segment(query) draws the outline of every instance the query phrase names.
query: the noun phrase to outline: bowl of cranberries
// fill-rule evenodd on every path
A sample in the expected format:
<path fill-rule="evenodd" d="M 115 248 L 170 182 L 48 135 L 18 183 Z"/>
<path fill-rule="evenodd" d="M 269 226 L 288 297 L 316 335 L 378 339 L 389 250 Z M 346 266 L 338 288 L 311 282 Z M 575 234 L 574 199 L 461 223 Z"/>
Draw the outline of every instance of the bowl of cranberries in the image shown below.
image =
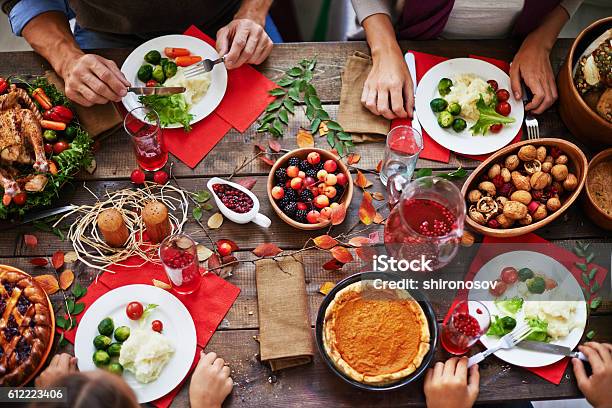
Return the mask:
<path fill-rule="evenodd" d="M 207 182 L 207 187 L 211 192 L 214 198 L 218 208 L 225 217 L 236 223 L 243 224 L 252 222 L 262 227 L 267 228 L 271 225 L 271 220 L 266 216 L 260 213 L 260 204 L 258 198 L 249 190 L 243 186 L 217 177 L 213 177 Z"/>
<path fill-rule="evenodd" d="M 288 224 L 296 228 L 306 230 L 314 230 L 324 228 L 331 223 L 331 215 L 335 206 L 341 205 L 348 208 L 353 194 L 352 179 L 347 167 L 335 155 L 328 151 L 315 148 L 300 148 L 286 154 L 276 161 L 268 177 L 267 190 L 271 205 L 280 218 Z"/>

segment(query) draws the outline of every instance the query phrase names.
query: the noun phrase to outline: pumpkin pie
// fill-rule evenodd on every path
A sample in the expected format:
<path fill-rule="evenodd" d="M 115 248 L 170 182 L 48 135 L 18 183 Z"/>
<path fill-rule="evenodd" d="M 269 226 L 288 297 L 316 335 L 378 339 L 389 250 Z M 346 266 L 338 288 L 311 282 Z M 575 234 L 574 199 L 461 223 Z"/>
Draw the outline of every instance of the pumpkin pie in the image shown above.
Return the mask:
<path fill-rule="evenodd" d="M 338 369 L 351 379 L 370 385 L 383 385 L 398 381 L 414 372 L 421 364 L 430 347 L 430 335 L 427 319 L 420 305 L 405 290 L 393 289 L 377 289 L 372 280 L 355 282 L 339 291 L 326 309 L 323 330 L 323 343 L 326 352 Z"/>

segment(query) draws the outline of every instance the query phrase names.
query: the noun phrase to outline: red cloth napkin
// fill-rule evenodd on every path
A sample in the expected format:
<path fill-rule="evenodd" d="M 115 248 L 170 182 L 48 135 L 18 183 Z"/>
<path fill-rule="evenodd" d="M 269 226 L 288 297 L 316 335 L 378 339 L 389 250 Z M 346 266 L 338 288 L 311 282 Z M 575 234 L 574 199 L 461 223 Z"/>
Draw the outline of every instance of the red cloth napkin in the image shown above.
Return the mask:
<path fill-rule="evenodd" d="M 507 238 L 498 238 L 486 236 L 483 240 L 483 244 L 476 255 L 465 277 L 465 281 L 471 281 L 484 264 L 496 256 L 503 253 L 517 249 L 517 244 L 538 244 L 535 250 L 556 260 L 566 267 L 572 274 L 580 286 L 584 286 L 581 276 L 582 272 L 575 264 L 577 262 L 583 262 L 583 260 L 577 257 L 574 253 L 559 247 L 534 234 L 530 233 L 522 236 Z M 561 380 L 569 362 L 569 358 L 565 358 L 555 363 L 544 367 L 524 368 L 555 384 L 559 384 Z M 589 264 L 590 269 L 596 267 L 597 271 L 594 279 L 602 286 L 608 271 L 599 265 Z M 451 311 L 458 302 L 467 298 L 467 290 L 462 290 L 458 294 L 444 320 L 445 324 L 449 316 Z"/>
<path fill-rule="evenodd" d="M 203 274 L 201 287 L 193 294 L 184 296 L 180 295 L 176 296 L 186 307 L 193 318 L 196 330 L 198 348 L 192 369 L 199 359 L 199 351 L 205 347 L 226 314 L 238 296 L 240 289 L 212 273 Z M 136 268 L 130 268 L 123 266 L 113 266 L 108 269 L 112 272 L 107 272 L 101 275 L 97 282 L 92 283 L 88 288 L 87 294 L 79 300 L 85 304 L 84 312 L 75 317 L 78 322 L 93 302 L 110 290 L 123 286 L 133 284 L 152 284 L 152 279 L 157 279 L 168 283 L 168 280 L 162 266 L 150 263 Z M 182 383 L 167 395 L 153 402 L 157 407 L 164 408 L 169 406 L 181 387 Z M 143 261 L 139 257 L 132 257 L 125 261 L 125 265 L 140 265 Z M 77 330 L 71 330 L 65 333 L 65 338 L 73 343 Z"/>
<path fill-rule="evenodd" d="M 422 128 L 423 144 L 423 149 L 420 154 L 420 158 L 428 159 L 441 162 L 448 163 L 450 159 L 450 150 L 440 145 Z M 425 73 L 436 65 L 448 59 L 449 58 L 414 51 L 410 51 L 415 55 L 415 60 L 417 81 L 420 82 Z M 480 59 L 490 63 L 498 67 L 508 73 L 510 67 L 507 62 L 485 57 L 470 55 L 471 58 Z M 402 125 L 411 125 L 411 120 L 407 119 L 397 119 L 392 121 L 391 128 Z M 490 155 L 462 155 L 480 161 L 484 160 Z M 522 135 L 522 127 L 521 129 L 511 143 L 520 142 Z"/>

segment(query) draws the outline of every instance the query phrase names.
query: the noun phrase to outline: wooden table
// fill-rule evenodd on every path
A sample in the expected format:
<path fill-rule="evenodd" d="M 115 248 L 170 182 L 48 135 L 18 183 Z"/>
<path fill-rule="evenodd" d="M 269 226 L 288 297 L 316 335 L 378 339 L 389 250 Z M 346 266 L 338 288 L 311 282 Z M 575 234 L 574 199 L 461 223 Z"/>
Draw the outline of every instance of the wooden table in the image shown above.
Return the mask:
<path fill-rule="evenodd" d="M 236 386 L 226 406 L 372 406 L 394 406 L 421 405 L 424 400 L 421 381 L 397 392 L 371 393 L 356 390 L 333 375 L 316 354 L 314 363 L 275 374 L 258 361 L 258 344 L 254 339 L 258 332 L 257 298 L 253 263 L 242 263 L 228 280 L 242 289 L 240 295 L 206 349 L 215 351 L 230 363 Z M 317 57 L 318 61 L 314 83 L 328 112 L 334 117 L 337 111 L 341 86 L 340 75 L 347 57 L 355 51 L 369 52 L 366 44 L 361 42 L 347 43 L 305 43 L 276 45 L 269 59 L 258 68 L 271 79 L 277 79 L 300 59 Z M 493 356 L 481 364 L 481 387 L 479 402 L 492 402 L 501 400 L 574 398 L 580 396 L 572 371 L 568 369 L 560 385 L 556 386 L 521 368 L 509 366 Z M 244 169 L 238 176 L 252 176 L 258 180 L 253 190 L 261 200 L 263 213 L 269 215 L 274 222 L 269 229 L 239 226 L 228 221 L 219 229 L 210 232 L 213 239 L 230 238 L 240 246 L 239 258 L 252 259 L 251 249 L 264 242 L 273 242 L 285 250 L 301 248 L 307 239 L 319 234 L 296 231 L 277 218 L 266 199 L 265 188 L 269 167 L 257 160 Z M 100 193 L 130 186 L 129 176 L 136 163 L 126 133 L 119 131 L 103 141 L 97 155 L 97 169 L 93 175 L 81 174 L 71 201 L 77 204 L 92 202 L 92 196 L 81 186 L 84 181 L 93 192 Z M 241 158 L 253 156 L 253 147 L 244 141 L 246 137 L 232 130 L 194 170 L 175 160 L 174 171 L 182 187 L 193 191 L 204 189 L 209 177 L 230 175 Z M 49 256 L 56 250 L 71 250 L 71 245 L 48 233 L 38 232 L 39 246 L 30 250 L 23 243 L 23 234 L 35 230 L 26 225 L 0 234 L 0 262 L 22 268 L 33 275 L 45 273 L 44 269 L 33 267 L 28 260 L 35 256 Z M 543 237 L 569 249 L 578 239 L 591 242 L 610 242 L 610 234 L 599 228 L 584 216 L 579 205 L 575 204 L 558 220 L 537 232 Z M 458 57 L 474 54 L 510 60 L 519 46 L 515 41 L 431 41 L 403 43 L 403 48 L 432 53 L 449 57 Z M 313 322 L 323 296 L 317 291 L 324 281 L 337 281 L 355 271 L 354 267 L 339 273 L 324 271 L 321 267 L 328 255 L 312 250 L 304 255 L 308 295 Z M 19 74 L 40 74 L 49 66 L 31 51 L 1 54 L 0 75 Z M 590 318 L 588 328 L 597 331 L 596 340 L 612 342 L 612 306 L 605 302 Z M 562 137 L 580 144 L 570 135 L 554 107 L 539 117 L 541 137 Z M 361 154 L 360 167 L 373 170 L 383 154 L 383 143 L 356 146 L 355 151 Z M 429 167 L 436 171 L 451 170 L 460 166 L 473 170 L 479 162 L 452 155 L 448 164 L 419 159 L 418 167 Z M 298 109 L 281 144 L 286 149 L 296 148 L 295 134 L 300 126 L 306 126 L 307 120 Z M 555 73 L 567 54 L 571 41 L 559 40 L 551 54 Z M 357 222 L 357 209 L 362 193 L 357 192 L 346 220 L 335 232 L 342 232 Z M 77 264 L 74 270 L 83 286 L 91 282 L 94 271 Z M 130 50 L 104 50 L 99 53 L 121 64 Z M 186 232 L 205 243 L 205 234 L 195 222 L 188 222 Z M 245 134 L 253 143 L 265 140 L 270 136 L 255 133 L 256 126 L 252 126 Z M 441 276 L 462 278 L 466 265 L 459 265 L 451 271 L 445 271 Z M 439 320 L 448 309 L 448 301 L 433 302 Z M 186 386 L 174 401 L 174 406 L 186 406 L 188 395 Z M 375 174 L 367 177 L 375 183 L 371 191 L 384 191 Z M 323 138 L 316 138 L 316 146 L 328 148 Z M 444 359 L 448 357 L 439 347 L 435 358 Z M 60 304 L 60 295 L 53 295 L 53 301 Z"/>

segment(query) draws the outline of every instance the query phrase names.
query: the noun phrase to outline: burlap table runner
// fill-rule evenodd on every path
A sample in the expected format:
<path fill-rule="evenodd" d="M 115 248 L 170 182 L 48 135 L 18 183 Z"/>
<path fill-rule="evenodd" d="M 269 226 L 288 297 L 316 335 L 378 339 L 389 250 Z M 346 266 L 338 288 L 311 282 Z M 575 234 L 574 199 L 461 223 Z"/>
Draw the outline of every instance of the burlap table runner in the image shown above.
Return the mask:
<path fill-rule="evenodd" d="M 373 115 L 361 102 L 361 97 L 364 84 L 372 67 L 372 62 L 370 56 L 360 52 L 355 52 L 353 55 L 348 57 L 342 75 L 342 84 L 339 109 L 337 119 L 338 123 L 342 126 L 344 130 L 352 134 L 353 138 L 353 142 L 376 141 L 385 141 L 385 138 L 390 128 L 390 121 L 381 116 Z"/>
<path fill-rule="evenodd" d="M 277 261 L 269 259 L 260 260 L 256 262 L 256 279 L 260 333 L 259 337 L 261 360 L 270 364 L 271 370 L 276 371 L 290 367 L 306 364 L 312 361 L 314 352 L 303 266 L 300 258 L 296 257 L 299 261 L 291 257 L 284 257 Z"/>
<path fill-rule="evenodd" d="M 112 133 L 122 125 L 123 119 L 112 102 L 104 105 L 95 105 L 91 107 L 86 107 L 73 103 L 74 109 L 81 125 L 89 134 L 93 138 L 103 137 Z M 53 71 L 45 71 L 46 78 L 62 92 L 64 92 L 64 81 Z"/>

